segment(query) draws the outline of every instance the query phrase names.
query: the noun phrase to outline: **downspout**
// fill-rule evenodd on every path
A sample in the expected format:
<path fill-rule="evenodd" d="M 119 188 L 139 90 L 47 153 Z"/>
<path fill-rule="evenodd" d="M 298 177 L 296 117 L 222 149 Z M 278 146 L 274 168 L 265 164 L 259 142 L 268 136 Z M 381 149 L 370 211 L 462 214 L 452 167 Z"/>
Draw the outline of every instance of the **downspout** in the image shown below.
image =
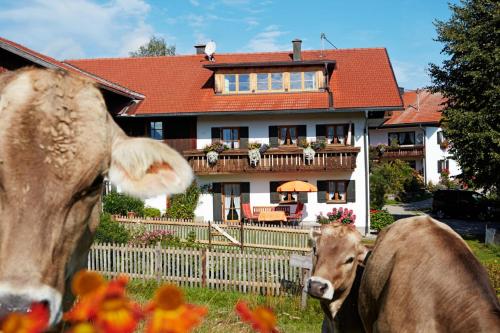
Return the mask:
<path fill-rule="evenodd" d="M 363 140 L 364 148 L 364 156 L 365 178 L 365 210 L 367 218 L 366 219 L 367 222 L 365 228 L 365 235 L 368 235 L 370 231 L 370 197 L 369 174 L 369 167 L 368 162 L 369 158 L 368 139 L 368 110 L 365 110 L 365 123 Z"/>

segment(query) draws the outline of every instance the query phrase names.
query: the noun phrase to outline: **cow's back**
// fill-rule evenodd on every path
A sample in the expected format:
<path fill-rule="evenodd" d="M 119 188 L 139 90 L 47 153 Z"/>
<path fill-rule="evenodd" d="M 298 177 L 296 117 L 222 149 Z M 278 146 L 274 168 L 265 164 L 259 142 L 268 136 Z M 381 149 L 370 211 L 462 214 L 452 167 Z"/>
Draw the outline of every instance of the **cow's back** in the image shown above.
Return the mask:
<path fill-rule="evenodd" d="M 500 307 L 494 291 L 489 283 L 486 271 L 474 256 L 466 244 L 450 227 L 426 216 L 400 220 L 381 232 L 366 267 L 361 284 L 359 299 L 359 310 L 367 332 L 500 332 Z"/>

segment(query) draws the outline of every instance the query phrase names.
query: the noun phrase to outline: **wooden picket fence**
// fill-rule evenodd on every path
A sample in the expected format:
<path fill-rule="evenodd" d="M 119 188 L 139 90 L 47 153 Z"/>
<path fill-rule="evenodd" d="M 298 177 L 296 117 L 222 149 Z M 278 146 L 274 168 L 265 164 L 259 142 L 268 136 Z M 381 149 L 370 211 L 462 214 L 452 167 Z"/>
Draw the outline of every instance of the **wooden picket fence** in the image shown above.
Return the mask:
<path fill-rule="evenodd" d="M 114 217 L 118 222 L 123 223 L 128 229 L 143 228 L 148 231 L 159 230 L 170 230 L 182 240 L 188 239 L 188 234 L 194 232 L 198 243 L 222 246 L 237 246 L 251 248 L 256 248 L 300 252 L 307 252 L 311 251 L 309 239 L 309 230 L 289 227 L 264 226 L 258 226 L 245 224 L 241 225 L 233 224 L 225 224 L 218 222 L 195 222 L 191 220 L 151 219 L 118 217 Z M 228 241 L 213 228 L 214 224 L 221 228 L 232 237 L 239 242 L 239 245 Z"/>
<path fill-rule="evenodd" d="M 297 293 L 301 288 L 305 274 L 304 270 L 290 265 L 290 254 L 255 253 L 251 250 L 246 250 L 242 252 L 238 249 L 225 248 L 221 249 L 198 249 L 164 248 L 157 246 L 142 246 L 107 244 L 94 244 L 91 248 L 88 258 L 88 269 L 99 272 L 107 276 L 115 276 L 119 274 L 125 274 L 132 278 L 149 279 L 174 283 L 184 286 L 197 287 L 206 287 L 214 289 L 257 293 L 265 295 L 279 295 Z"/>

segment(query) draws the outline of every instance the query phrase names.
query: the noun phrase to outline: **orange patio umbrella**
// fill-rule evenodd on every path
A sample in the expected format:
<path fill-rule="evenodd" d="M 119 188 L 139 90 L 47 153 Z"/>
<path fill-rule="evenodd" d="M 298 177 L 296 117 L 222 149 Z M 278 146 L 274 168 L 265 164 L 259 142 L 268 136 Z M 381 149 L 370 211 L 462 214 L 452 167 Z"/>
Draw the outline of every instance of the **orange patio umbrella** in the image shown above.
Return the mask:
<path fill-rule="evenodd" d="M 295 180 L 296 181 L 291 181 L 284 183 L 277 188 L 277 192 L 316 192 L 318 191 L 317 187 L 309 183 L 303 181 Z"/>

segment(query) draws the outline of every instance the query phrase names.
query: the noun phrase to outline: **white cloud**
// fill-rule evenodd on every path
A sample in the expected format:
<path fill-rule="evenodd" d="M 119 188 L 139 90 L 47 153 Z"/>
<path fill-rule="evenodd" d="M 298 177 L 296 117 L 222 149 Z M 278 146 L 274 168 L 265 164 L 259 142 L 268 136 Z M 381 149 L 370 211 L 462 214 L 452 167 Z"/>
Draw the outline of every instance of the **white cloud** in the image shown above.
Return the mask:
<path fill-rule="evenodd" d="M 135 50 L 142 44 L 148 41 L 155 31 L 153 27 L 147 23 L 147 16 L 151 9 L 150 5 L 143 0 L 110 0 L 104 3 L 100 3 L 95 0 L 74 0 L 70 1 L 50 0 L 29 0 L 21 4 L 2 9 L 0 13 L 0 26 L 4 36 L 42 53 L 61 59 L 69 58 L 95 56 L 126 56 L 130 51 Z"/>
<path fill-rule="evenodd" d="M 289 49 L 290 47 L 289 43 L 282 42 L 281 37 L 288 35 L 288 32 L 279 30 L 279 26 L 275 25 L 271 25 L 267 27 L 263 31 L 259 33 L 250 40 L 245 48 L 246 50 L 254 52 L 258 52 L 265 51 L 263 52 L 272 51 L 277 51 Z"/>
<path fill-rule="evenodd" d="M 195 0 L 189 0 L 189 1 L 193 6 L 198 7 L 200 5 L 199 1 Z"/>
<path fill-rule="evenodd" d="M 393 68 L 396 78 L 398 85 L 408 89 L 412 89 L 421 88 L 426 86 L 430 84 L 430 78 L 426 70 L 426 67 L 418 65 L 417 64 L 404 61 L 393 60 L 392 62 Z"/>

